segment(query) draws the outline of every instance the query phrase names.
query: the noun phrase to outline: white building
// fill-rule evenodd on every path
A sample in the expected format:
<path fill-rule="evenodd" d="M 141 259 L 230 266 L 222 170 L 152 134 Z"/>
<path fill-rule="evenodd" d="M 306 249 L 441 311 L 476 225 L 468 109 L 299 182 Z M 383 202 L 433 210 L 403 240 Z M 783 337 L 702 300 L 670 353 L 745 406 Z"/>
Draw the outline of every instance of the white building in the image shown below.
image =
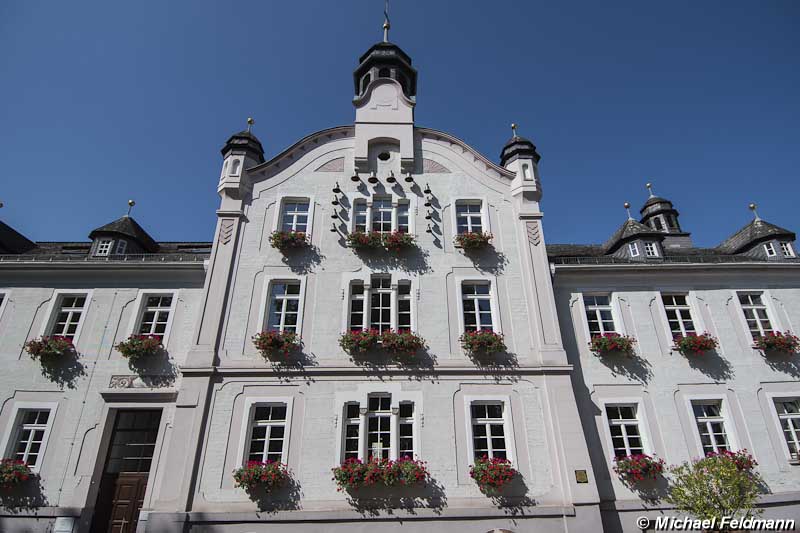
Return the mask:
<path fill-rule="evenodd" d="M 610 469 L 614 450 L 608 416 L 618 404 L 632 408 L 643 449 L 676 463 L 699 455 L 703 449 L 691 406 L 718 401 L 727 447 L 752 450 L 773 493 L 764 499 L 775 516 L 797 516 L 796 451 L 779 428 L 790 416 L 775 411 L 776 401 L 800 397 L 796 362 L 767 360 L 753 350 L 744 312 L 755 313 L 756 328 L 790 330 L 800 316 L 793 234 L 757 219 L 715 251 L 694 249 L 669 201 L 648 199 L 641 223 L 629 220 L 605 246 L 545 246 L 537 152 L 532 143 L 515 134 L 503 149 L 499 166 L 451 134 L 414 125 L 417 73 L 401 48 L 383 40 L 361 56 L 354 77 L 355 123 L 310 134 L 268 161 L 251 128 L 231 136 L 224 146 L 217 227 L 211 243 L 156 243 L 129 215 L 90 233 L 91 243 L 34 243 L 0 224 L 0 354 L 7 370 L 0 379 L 4 456 L 28 460 L 38 477 L 2 495 L 1 531 L 193 532 L 310 531 L 590 531 L 636 531 L 635 517 L 670 512 L 665 506 L 643 511 L 642 498 L 617 481 Z M 339 492 L 330 471 L 348 457 L 368 458 L 372 453 L 393 459 L 410 454 L 427 462 L 432 481 L 423 487 Z M 353 358 L 338 346 L 341 333 L 363 327 L 415 330 L 429 345 L 418 361 L 405 365 L 379 354 Z M 673 327 L 665 318 L 674 306 L 685 308 L 696 329 L 714 333 L 723 345 L 714 358 L 695 366 L 670 350 Z M 292 483 L 266 497 L 251 497 L 234 483 L 232 471 L 255 458 L 282 460 L 292 472 Z M 520 475 L 500 497 L 485 496 L 468 473 L 476 455 L 508 457 Z M 53 333 L 72 336 L 78 356 L 47 372 L 23 350 L 26 341 Z M 399 253 L 358 251 L 347 245 L 346 234 L 360 229 L 415 234 L 417 247 Z M 269 328 L 297 331 L 304 346 L 281 365 L 265 360 L 251 342 L 252 335 Z M 622 360 L 600 359 L 587 351 L 590 327 L 626 333 L 638 339 L 637 357 Z M 130 365 L 114 347 L 132 333 L 163 334 L 165 354 L 143 365 Z M 486 359 L 471 358 L 458 339 L 468 329 L 490 329 L 504 336 L 507 352 Z M 310 245 L 284 253 L 270 246 L 270 234 L 280 230 L 307 231 Z M 468 254 L 453 242 L 461 231 L 489 231 L 495 236 L 487 250 Z"/>

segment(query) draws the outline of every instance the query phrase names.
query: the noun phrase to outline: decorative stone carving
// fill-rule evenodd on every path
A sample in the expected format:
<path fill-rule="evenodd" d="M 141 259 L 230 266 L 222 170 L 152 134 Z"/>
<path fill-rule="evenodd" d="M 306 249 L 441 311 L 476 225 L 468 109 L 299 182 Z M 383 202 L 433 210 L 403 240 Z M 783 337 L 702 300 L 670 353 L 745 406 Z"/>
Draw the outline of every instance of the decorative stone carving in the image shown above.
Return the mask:
<path fill-rule="evenodd" d="M 423 173 L 450 173 L 450 170 L 434 160 L 423 158 L 422 162 L 423 164 Z"/>
<path fill-rule="evenodd" d="M 158 388 L 168 386 L 175 380 L 170 376 L 159 375 L 155 374 L 151 375 L 112 375 L 109 384 L 109 388 L 114 389 Z"/>
<path fill-rule="evenodd" d="M 135 375 L 112 375 L 109 384 L 109 388 L 116 389 L 133 388 L 133 382 L 139 377 Z"/>
<path fill-rule="evenodd" d="M 535 246 L 539 245 L 541 241 L 541 237 L 540 230 L 539 226 L 537 222 L 527 222 L 527 231 L 529 242 Z"/>
<path fill-rule="evenodd" d="M 220 237 L 219 237 L 221 244 L 225 245 L 229 243 L 231 239 L 233 231 L 234 221 L 230 219 L 226 219 L 222 221 L 220 232 Z"/>
<path fill-rule="evenodd" d="M 344 172 L 344 156 L 339 158 L 333 159 L 325 163 L 315 170 L 317 172 Z"/>

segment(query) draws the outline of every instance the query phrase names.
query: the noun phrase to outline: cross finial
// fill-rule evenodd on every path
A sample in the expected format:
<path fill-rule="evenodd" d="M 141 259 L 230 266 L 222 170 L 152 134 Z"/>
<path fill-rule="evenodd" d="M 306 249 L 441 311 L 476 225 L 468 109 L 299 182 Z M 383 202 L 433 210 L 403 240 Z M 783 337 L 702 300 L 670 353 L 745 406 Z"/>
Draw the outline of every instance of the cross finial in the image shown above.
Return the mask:
<path fill-rule="evenodd" d="M 511 127 L 513 136 L 513 138 L 517 138 L 517 130 L 516 132 L 518 125 L 515 123 L 511 123 Z"/>
<path fill-rule="evenodd" d="M 252 126 L 256 123 L 252 117 L 248 117 L 247 120 L 247 132 L 250 133 L 251 133 Z"/>
<path fill-rule="evenodd" d="M 652 183 L 648 182 L 647 184 L 646 182 L 646 187 L 649 193 L 649 197 L 651 198 L 655 196 L 652 189 Z"/>
<path fill-rule="evenodd" d="M 754 218 L 755 221 L 759 221 L 761 220 L 757 212 L 757 205 L 754 203 L 750 203 L 748 207 L 753 212 Z"/>
<path fill-rule="evenodd" d="M 629 202 L 625 202 L 623 205 L 626 210 L 628 216 L 628 220 L 633 220 L 633 217 L 631 216 L 630 209 L 630 204 Z"/>
<path fill-rule="evenodd" d="M 383 28 L 384 32 L 383 42 L 389 42 L 388 39 L 390 24 L 388 13 L 388 0 L 385 0 L 385 6 L 384 11 L 385 19 L 383 24 Z"/>

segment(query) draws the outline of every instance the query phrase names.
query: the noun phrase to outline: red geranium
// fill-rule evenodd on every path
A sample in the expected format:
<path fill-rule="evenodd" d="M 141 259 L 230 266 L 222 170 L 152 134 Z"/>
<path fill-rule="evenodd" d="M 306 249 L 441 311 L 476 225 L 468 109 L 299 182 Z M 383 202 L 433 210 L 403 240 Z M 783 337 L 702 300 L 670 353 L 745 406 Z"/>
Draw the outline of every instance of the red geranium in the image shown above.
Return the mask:
<path fill-rule="evenodd" d="M 300 337 L 296 332 L 288 331 L 267 330 L 257 334 L 252 337 L 254 345 L 265 358 L 271 358 L 280 353 L 284 358 L 288 357 L 291 352 L 299 348 L 301 343 Z"/>
<path fill-rule="evenodd" d="M 755 337 L 753 347 L 761 351 L 765 354 L 769 352 L 779 352 L 787 354 L 796 354 L 800 348 L 800 339 L 788 331 L 783 333 L 779 332 L 770 332 L 763 336 Z"/>
<path fill-rule="evenodd" d="M 713 350 L 717 348 L 719 344 L 716 338 L 708 333 L 703 333 L 699 335 L 695 333 L 690 333 L 685 336 L 679 335 L 674 336 L 674 349 L 685 355 L 699 355 Z"/>
<path fill-rule="evenodd" d="M 32 475 L 30 468 L 24 461 L 13 459 L 2 459 L 0 462 L 0 488 L 8 489 L 28 480 Z"/>
<path fill-rule="evenodd" d="M 258 488 L 263 488 L 268 492 L 286 484 L 291 475 L 286 464 L 277 461 L 269 460 L 265 462 L 250 461 L 244 466 L 234 471 L 233 476 L 236 483 L 236 487 L 242 487 L 249 491 Z"/>
<path fill-rule="evenodd" d="M 489 493 L 497 492 L 512 481 L 518 473 L 511 465 L 511 463 L 508 459 L 497 457 L 489 458 L 485 455 L 476 460 L 474 465 L 470 465 L 470 476 L 476 481 L 482 492 Z"/>
<path fill-rule="evenodd" d="M 620 478 L 629 483 L 641 481 L 646 478 L 655 479 L 658 475 L 663 473 L 665 467 L 665 463 L 663 459 L 652 457 L 646 454 L 631 454 L 633 455 L 614 458 L 614 470 Z"/>
<path fill-rule="evenodd" d="M 594 335 L 589 344 L 591 351 L 598 355 L 604 355 L 612 353 L 621 353 L 627 355 L 632 355 L 634 345 L 637 341 L 632 337 L 615 333 L 605 333 L 601 335 Z"/>

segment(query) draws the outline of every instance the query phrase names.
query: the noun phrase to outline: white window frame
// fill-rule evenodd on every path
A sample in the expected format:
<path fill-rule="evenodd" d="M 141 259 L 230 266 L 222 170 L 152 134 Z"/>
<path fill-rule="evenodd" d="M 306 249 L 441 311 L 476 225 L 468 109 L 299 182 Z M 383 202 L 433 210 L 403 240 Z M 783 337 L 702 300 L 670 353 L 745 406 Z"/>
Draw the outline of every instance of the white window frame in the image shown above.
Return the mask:
<path fill-rule="evenodd" d="M 467 452 L 468 464 L 474 464 L 475 458 L 473 438 L 471 405 L 474 403 L 498 403 L 502 402 L 504 406 L 503 410 L 504 432 L 506 440 L 506 449 L 507 459 L 513 464 L 518 466 L 516 448 L 514 434 L 512 404 L 510 395 L 500 395 L 465 395 L 464 402 L 467 444 L 466 448 Z"/>
<path fill-rule="evenodd" d="M 114 240 L 109 238 L 103 238 L 98 240 L 95 250 L 95 256 L 100 257 L 106 257 L 110 255 L 114 244 Z"/>
<path fill-rule="evenodd" d="M 16 441 L 17 431 L 23 411 L 34 410 L 49 410 L 50 412 L 40 448 L 39 459 L 36 464 L 30 467 L 32 472 L 39 473 L 46 457 L 48 440 L 51 432 L 57 411 L 58 406 L 58 402 L 35 402 L 21 401 L 15 402 L 3 435 L 3 457 L 8 458 L 12 452 L 12 447 L 16 448 Z"/>
<path fill-rule="evenodd" d="M 496 276 L 474 276 L 456 277 L 455 281 L 456 295 L 459 329 L 459 335 L 465 332 L 465 327 L 463 303 L 462 287 L 464 283 L 489 283 L 489 298 L 492 315 L 492 330 L 498 334 L 502 334 L 502 322 L 501 318 L 498 294 L 498 284 Z"/>
<path fill-rule="evenodd" d="M 640 254 L 639 248 L 637 242 L 632 242 L 628 244 L 628 246 L 629 252 L 631 257 L 638 257 Z"/>
<path fill-rule="evenodd" d="M 273 231 L 281 231 L 282 225 L 282 217 L 285 203 L 293 201 L 308 201 L 309 207 L 308 212 L 307 227 L 306 236 L 310 243 L 313 229 L 315 205 L 315 195 L 301 195 L 281 194 L 276 199 L 276 207 L 272 225 Z"/>
<path fill-rule="evenodd" d="M 281 463 L 288 464 L 289 451 L 291 448 L 291 433 L 293 406 L 293 397 L 279 396 L 259 396 L 257 397 L 248 397 L 244 400 L 243 411 L 243 416 L 237 453 L 237 465 L 245 466 L 248 461 L 252 422 L 256 406 L 286 404 L 286 418 L 281 456 Z"/>
<path fill-rule="evenodd" d="M 398 225 L 398 208 L 400 203 L 406 203 L 408 208 L 408 234 L 416 236 L 416 213 L 417 205 L 415 197 L 407 197 L 399 196 L 390 192 L 383 194 L 376 194 L 367 196 L 359 195 L 353 195 L 348 197 L 351 206 L 350 213 L 350 219 L 348 223 L 348 232 L 354 232 L 356 223 L 355 210 L 356 203 L 361 203 L 366 205 L 366 232 L 372 232 L 372 209 L 374 197 L 385 199 L 390 199 L 392 206 L 391 232 L 397 231 Z"/>
<path fill-rule="evenodd" d="M 342 278 L 342 289 L 343 305 L 341 331 L 346 332 L 351 330 L 350 322 L 351 304 L 351 288 L 354 283 L 363 283 L 364 287 L 363 297 L 364 301 L 364 310 L 362 320 L 364 329 L 369 329 L 371 322 L 371 302 L 372 280 L 373 276 L 384 277 L 391 277 L 391 300 L 392 304 L 391 321 L 391 329 L 397 331 L 398 326 L 399 292 L 400 283 L 410 284 L 411 318 L 411 331 L 416 333 L 418 321 L 417 296 L 419 288 L 418 279 L 410 277 L 407 273 L 392 271 L 388 272 L 372 272 L 356 278 Z"/>
<path fill-rule="evenodd" d="M 453 198 L 451 205 L 451 214 L 450 218 L 452 230 L 452 236 L 454 240 L 458 234 L 458 219 L 456 209 L 458 203 L 467 202 L 481 202 L 481 216 L 483 231 L 485 233 L 492 233 L 491 224 L 488 207 L 488 198 L 480 196 L 476 196 L 474 197 L 459 197 Z M 459 247 L 457 243 L 454 246 Z"/>
<path fill-rule="evenodd" d="M 705 330 L 703 326 L 701 314 L 698 307 L 694 293 L 691 291 L 681 291 L 663 290 L 658 293 L 658 300 L 665 323 L 665 329 L 668 339 L 672 340 L 674 336 L 669 324 L 669 320 L 667 314 L 667 308 L 663 301 L 663 296 L 668 296 L 681 295 L 685 296 L 687 307 L 689 308 L 690 318 L 694 325 L 696 334 L 702 334 Z M 680 322 L 684 337 L 685 335 L 685 329 L 681 320 Z"/>
<path fill-rule="evenodd" d="M 591 292 L 580 293 L 580 302 L 583 320 L 583 325 L 587 337 L 590 341 L 594 333 L 590 331 L 586 305 L 584 299 L 587 295 L 588 297 L 607 296 L 609 299 L 609 306 L 611 311 L 612 319 L 614 323 L 614 332 L 623 335 L 624 333 L 622 326 L 621 315 L 615 295 L 615 293 L 607 292 L 589 291 Z M 611 333 L 611 332 L 602 331 L 600 334 Z"/>
<path fill-rule="evenodd" d="M 766 254 L 767 257 L 775 257 L 777 256 L 777 252 L 773 242 L 770 241 L 763 244 Z"/>
<path fill-rule="evenodd" d="M 138 334 L 139 328 L 146 306 L 146 298 L 149 296 L 172 296 L 172 302 L 169 311 L 169 317 L 165 331 L 162 340 L 162 345 L 166 348 L 169 340 L 175 313 L 176 305 L 179 294 L 177 290 L 160 289 L 152 290 L 139 289 L 134 305 L 135 312 L 131 317 L 128 327 L 129 336 Z"/>
<path fill-rule="evenodd" d="M 613 441 L 610 429 L 611 424 L 605 409 L 610 406 L 635 406 L 637 415 L 636 419 L 642 445 L 643 453 L 652 456 L 655 452 L 650 437 L 646 411 L 642 398 L 636 397 L 615 397 L 606 399 L 599 401 L 604 429 L 605 438 L 608 454 L 609 465 L 613 464 L 615 456 Z"/>
<path fill-rule="evenodd" d="M 265 276 L 262 286 L 261 299 L 258 314 L 258 320 L 254 334 L 260 333 L 265 330 L 270 294 L 270 290 L 272 282 L 300 282 L 298 309 L 298 317 L 296 331 L 298 335 L 302 337 L 303 318 L 306 295 L 306 276 L 289 275 L 287 276 Z"/>
<path fill-rule="evenodd" d="M 793 392 L 782 392 L 766 393 L 767 402 L 773 423 L 777 431 L 780 444 L 785 460 L 790 463 L 795 465 L 800 464 L 800 448 L 798 451 L 798 459 L 792 458 L 783 430 L 777 410 L 775 405 L 775 401 L 796 399 L 800 398 L 800 390 Z"/>
<path fill-rule="evenodd" d="M 779 320 L 779 316 L 776 309 L 772 304 L 772 297 L 767 289 L 748 289 L 737 289 L 732 291 L 733 298 L 738 311 L 740 323 L 748 340 L 752 342 L 752 335 L 745 316 L 744 309 L 739 299 L 739 293 L 760 293 L 762 298 L 762 302 L 765 307 L 768 319 L 772 327 L 772 331 L 783 331 L 784 327 Z"/>
<path fill-rule="evenodd" d="M 658 247 L 657 243 L 653 242 L 644 242 L 645 252 L 645 257 L 659 257 Z"/>
<path fill-rule="evenodd" d="M 0 301 L 0 320 L 2 320 L 3 315 L 8 303 L 10 297 L 11 291 L 6 289 L 0 289 L 0 296 L 3 298 Z"/>
<path fill-rule="evenodd" d="M 781 250 L 784 256 L 788 258 L 795 258 L 796 254 L 793 247 L 791 242 L 785 241 L 781 241 L 780 244 Z"/>
<path fill-rule="evenodd" d="M 45 312 L 45 318 L 40 329 L 39 336 L 46 336 L 51 335 L 51 332 L 57 318 L 56 314 L 60 309 L 60 303 L 63 297 L 76 296 L 81 296 L 85 297 L 85 304 L 72 341 L 73 345 L 77 346 L 92 301 L 93 289 L 83 290 L 55 289 Z"/>
<path fill-rule="evenodd" d="M 739 447 L 735 424 L 730 411 L 729 400 L 727 396 L 721 394 L 713 395 L 708 395 L 699 394 L 685 396 L 686 407 L 688 411 L 690 423 L 695 445 L 695 450 L 699 453 L 699 457 L 705 457 L 706 453 L 703 447 L 693 407 L 693 402 L 721 402 L 721 416 L 728 441 L 728 449 L 731 451 L 737 451 Z"/>

